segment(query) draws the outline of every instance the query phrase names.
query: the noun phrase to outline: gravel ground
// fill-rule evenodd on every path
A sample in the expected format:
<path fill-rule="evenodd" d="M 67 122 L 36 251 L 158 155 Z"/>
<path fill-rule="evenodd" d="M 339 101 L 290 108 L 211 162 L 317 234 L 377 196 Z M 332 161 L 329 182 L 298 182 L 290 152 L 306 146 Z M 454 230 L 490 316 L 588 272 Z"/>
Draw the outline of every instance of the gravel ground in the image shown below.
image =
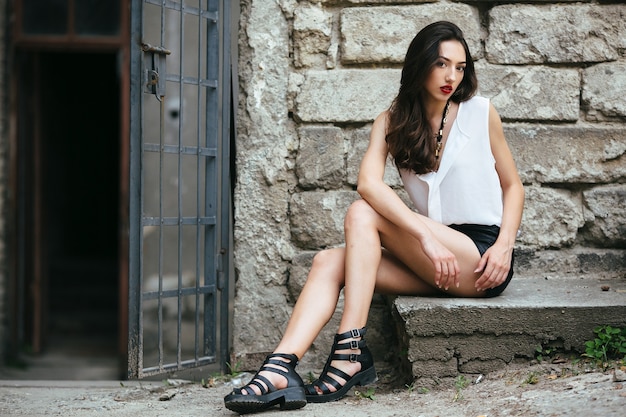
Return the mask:
<path fill-rule="evenodd" d="M 323 404 L 309 404 L 300 410 L 281 411 L 277 408 L 258 414 L 265 417 L 362 416 L 434 417 L 565 416 L 595 415 L 605 417 L 626 415 L 626 371 L 624 367 L 605 371 L 584 369 L 580 364 L 542 362 L 538 364 L 516 364 L 484 376 L 476 384 L 477 376 L 466 376 L 467 385 L 463 387 L 460 379 L 445 381 L 435 390 L 414 389 L 385 381 L 384 374 L 379 383 L 350 394 L 339 401 Z M 127 381 L 90 382 L 86 381 L 0 381 L 0 416 L 52 416 L 61 415 L 66 417 L 109 416 L 199 416 L 232 417 L 237 415 L 224 407 L 223 396 L 250 378 L 251 374 L 244 374 L 231 381 L 210 380 L 210 386 L 178 380 L 171 380 L 167 383 Z"/>

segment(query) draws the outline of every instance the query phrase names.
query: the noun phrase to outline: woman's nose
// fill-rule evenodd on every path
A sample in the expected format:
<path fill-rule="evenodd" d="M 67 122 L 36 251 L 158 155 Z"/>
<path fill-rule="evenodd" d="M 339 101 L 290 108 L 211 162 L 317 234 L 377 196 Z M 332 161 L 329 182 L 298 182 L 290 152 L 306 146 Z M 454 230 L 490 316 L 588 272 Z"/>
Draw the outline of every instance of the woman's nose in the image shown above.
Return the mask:
<path fill-rule="evenodd" d="M 446 74 L 446 80 L 450 82 L 452 82 L 456 80 L 456 74 L 454 68 L 451 68 Z"/>

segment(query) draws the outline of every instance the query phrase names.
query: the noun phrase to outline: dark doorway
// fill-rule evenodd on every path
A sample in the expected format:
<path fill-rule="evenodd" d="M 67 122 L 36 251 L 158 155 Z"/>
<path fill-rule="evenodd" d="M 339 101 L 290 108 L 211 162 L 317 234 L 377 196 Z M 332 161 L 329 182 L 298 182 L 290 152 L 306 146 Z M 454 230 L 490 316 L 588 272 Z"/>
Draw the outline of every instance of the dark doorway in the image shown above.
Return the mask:
<path fill-rule="evenodd" d="M 46 240 L 48 259 L 48 292 L 50 345 L 73 339 L 71 346 L 115 354 L 117 349 L 118 277 L 119 141 L 119 88 L 117 77 L 116 54 L 49 53 L 41 55 L 42 155 L 44 160 L 43 201 L 47 226 Z"/>
<path fill-rule="evenodd" d="M 18 311 L 22 311 L 21 349 L 37 354 L 30 366 L 37 368 L 39 359 L 44 358 L 41 374 L 30 376 L 36 379 L 116 379 L 119 375 L 119 343 L 120 163 L 120 91 L 118 53 L 52 52 L 23 52 L 19 57 L 22 71 L 19 78 L 18 147 L 19 172 L 24 174 L 17 187 L 18 213 L 17 231 L 19 243 L 18 279 L 23 281 Z M 93 374 L 94 369 L 105 372 Z"/>

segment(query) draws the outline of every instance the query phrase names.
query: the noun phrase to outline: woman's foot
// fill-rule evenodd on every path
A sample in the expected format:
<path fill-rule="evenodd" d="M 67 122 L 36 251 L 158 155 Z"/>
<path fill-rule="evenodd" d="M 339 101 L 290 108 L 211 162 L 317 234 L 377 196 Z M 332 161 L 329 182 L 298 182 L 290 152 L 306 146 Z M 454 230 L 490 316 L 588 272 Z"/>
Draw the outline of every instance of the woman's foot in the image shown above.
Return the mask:
<path fill-rule="evenodd" d="M 240 414 L 258 412 L 279 405 L 282 410 L 291 410 L 304 407 L 307 403 L 302 379 L 295 371 L 295 367 L 298 362 L 297 356 L 289 354 L 273 353 L 267 357 L 261 368 L 248 384 L 241 388 L 237 388 L 224 398 L 225 407 Z"/>
<path fill-rule="evenodd" d="M 367 328 L 355 329 L 348 332 L 336 335 L 331 353 L 319 379 L 311 384 L 305 386 L 307 402 L 323 403 L 337 400 L 345 395 L 349 389 L 356 385 L 364 385 L 374 382 L 377 378 L 372 356 L 363 338 Z"/>

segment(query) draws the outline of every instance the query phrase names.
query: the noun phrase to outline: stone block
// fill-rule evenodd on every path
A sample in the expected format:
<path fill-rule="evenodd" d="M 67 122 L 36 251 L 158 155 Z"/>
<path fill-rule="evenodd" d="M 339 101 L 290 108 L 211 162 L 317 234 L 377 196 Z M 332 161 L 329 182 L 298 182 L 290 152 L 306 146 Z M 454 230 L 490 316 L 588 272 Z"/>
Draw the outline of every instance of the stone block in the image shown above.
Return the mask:
<path fill-rule="evenodd" d="M 579 194 L 567 190 L 527 186 L 525 188 L 526 196 L 520 235 L 517 240 L 525 245 L 544 248 L 567 246 L 574 242 L 579 228 L 584 225 L 583 211 Z"/>
<path fill-rule="evenodd" d="M 415 3 L 428 3 L 433 1 L 431 0 L 343 0 L 340 2 L 353 5 L 365 4 L 363 5 L 376 4 L 386 4 L 391 3 L 395 4 L 408 3 L 412 4 Z M 318 0 L 322 4 L 333 5 L 338 3 L 340 0 Z"/>
<path fill-rule="evenodd" d="M 317 6 L 307 3 L 300 3 L 294 11 L 293 32 L 294 63 L 296 67 L 309 67 L 314 65 L 319 62 L 325 63 L 327 54 L 331 44 L 333 14 Z"/>
<path fill-rule="evenodd" d="M 581 63 L 611 61 L 620 58 L 620 52 L 626 45 L 626 24 L 624 18 L 626 5 L 608 5 L 588 4 L 560 5 L 503 5 L 493 7 L 489 12 L 489 35 L 486 41 L 486 56 L 490 62 L 505 64 Z M 556 90 L 550 89 L 551 94 Z"/>
<path fill-rule="evenodd" d="M 622 61 L 599 64 L 583 69 L 583 82 L 582 97 L 584 105 L 587 106 L 587 120 L 600 120 L 611 117 L 622 117 L 626 116 L 626 100 L 624 100 L 623 92 L 626 91 L 626 61 Z"/>
<path fill-rule="evenodd" d="M 498 335 L 488 334 L 480 334 L 476 333 L 468 336 L 453 337 L 449 338 L 449 343 L 453 348 L 460 365 L 476 360 L 481 361 L 487 361 L 496 360 L 502 363 L 511 363 L 515 357 L 520 357 L 533 358 L 536 351 L 536 347 L 541 344 L 542 340 L 538 340 L 535 336 L 523 334 L 502 334 Z"/>
<path fill-rule="evenodd" d="M 626 278 L 626 249 L 604 249 L 585 247 L 576 247 L 571 249 L 565 248 L 554 250 L 541 250 L 537 251 L 525 248 L 516 248 L 515 273 L 515 278 L 535 278 L 539 277 L 549 279 L 556 277 L 567 277 L 578 278 L 589 276 L 607 280 L 615 278 Z"/>
<path fill-rule="evenodd" d="M 609 183 L 626 177 L 626 165 L 623 161 L 626 157 L 626 136 L 622 127 L 587 125 L 565 126 L 557 125 L 505 124 L 504 131 L 523 183 L 544 183 L 557 184 L 580 183 Z"/>
<path fill-rule="evenodd" d="M 349 205 L 359 197 L 355 191 L 309 191 L 294 194 L 290 202 L 291 220 L 291 233 L 293 242 L 302 249 L 317 249 L 340 244 L 344 242 L 343 231 L 344 218 Z"/>
<path fill-rule="evenodd" d="M 372 125 L 368 123 L 368 127 L 356 129 L 350 132 L 349 137 L 349 144 L 347 155 L 347 183 L 356 187 L 361 162 L 369 144 L 369 138 Z"/>
<path fill-rule="evenodd" d="M 540 67 L 499 66 L 480 61 L 476 65 L 476 70 L 479 83 L 479 94 L 489 97 L 503 120 L 563 121 L 575 121 L 579 119 L 580 96 L 580 76 L 577 69 Z"/>
<path fill-rule="evenodd" d="M 378 114 L 389 107 L 399 88 L 400 70 L 394 69 L 355 69 L 353 70 L 339 70 L 327 71 L 311 70 L 306 72 L 304 80 L 296 97 L 294 119 L 304 122 L 335 122 L 339 123 L 372 122 Z"/>
<path fill-rule="evenodd" d="M 428 361 L 432 360 L 442 362 L 446 362 L 453 358 L 455 354 L 454 348 L 450 345 L 448 337 L 425 336 L 413 335 L 409 340 L 407 352 L 407 358 L 410 362 L 423 361 Z"/>
<path fill-rule="evenodd" d="M 434 379 L 450 377 L 456 377 L 458 374 L 457 358 L 452 358 L 446 361 L 428 360 L 420 361 L 416 361 L 411 364 L 412 376 L 417 379 L 425 378 L 430 379 Z"/>
<path fill-rule="evenodd" d="M 288 140 L 292 132 L 288 136 L 285 131 L 286 117 L 285 100 L 290 61 L 290 36 L 288 24 L 278 2 L 259 2 L 255 0 L 249 6 L 242 18 L 240 35 L 245 37 L 238 47 L 239 61 L 238 72 L 245 90 L 238 100 L 240 111 L 246 116 L 237 118 L 237 129 L 245 131 L 245 140 L 238 140 L 237 151 L 249 157 L 249 148 L 253 147 L 266 146 L 266 139 L 275 146 L 277 140 Z"/>
<path fill-rule="evenodd" d="M 580 270 L 581 274 L 592 275 L 602 279 L 617 278 L 626 279 L 626 249 L 608 249 L 604 250 L 591 248 L 577 250 L 577 256 L 580 266 Z"/>
<path fill-rule="evenodd" d="M 583 192 L 583 197 L 585 205 L 585 217 L 587 221 L 586 234 L 586 238 L 595 244 L 600 246 L 611 247 L 624 247 L 626 244 L 626 184 L 610 184 L 612 185 L 598 186 Z"/>
<path fill-rule="evenodd" d="M 233 336 L 233 349 L 238 359 L 230 363 L 235 363 L 240 359 L 250 354 L 260 353 L 265 355 L 273 350 L 280 340 L 292 312 L 292 306 L 285 301 L 288 299 L 286 287 L 265 287 L 258 285 L 244 285 L 239 281 L 236 289 L 237 299 L 237 313 L 233 317 L 233 327 L 236 331 Z M 242 368 L 242 370 L 249 370 L 252 368 Z"/>
<path fill-rule="evenodd" d="M 356 186 L 361 162 L 369 144 L 369 137 L 372 126 L 365 128 L 353 130 L 350 136 L 350 144 L 347 156 L 347 180 L 348 184 Z M 388 158 L 385 169 L 384 178 L 384 182 L 393 188 L 398 188 L 402 187 L 401 179 L 395 166 L 391 158 Z"/>
<path fill-rule="evenodd" d="M 239 276 L 239 282 L 246 283 L 246 288 L 251 288 L 256 286 L 269 287 L 273 285 L 284 285 L 286 268 L 285 260 L 290 258 L 293 250 L 293 246 L 290 240 L 289 219 L 289 200 L 291 185 L 285 181 L 281 181 L 270 187 L 265 187 L 263 182 L 255 172 L 256 167 L 252 168 L 252 164 L 248 164 L 251 170 L 239 178 L 235 203 L 234 252 L 236 266 Z"/>
<path fill-rule="evenodd" d="M 480 21 L 477 8 L 457 3 L 442 3 L 438 2 L 422 5 L 388 6 L 343 8 L 341 12 L 342 60 L 343 64 L 378 63 L 404 63 L 406 52 L 411 41 L 423 27 L 437 20 L 441 20 L 441 16 L 449 16 L 449 20 L 458 25 L 463 31 L 473 58 L 482 57 Z"/>
<path fill-rule="evenodd" d="M 312 264 L 313 259 L 317 251 L 303 251 L 296 254 L 292 259 L 289 269 L 289 277 L 287 284 L 290 296 L 290 302 L 294 304 L 299 296 L 305 283 Z"/>
<path fill-rule="evenodd" d="M 473 374 L 484 374 L 496 371 L 504 368 L 508 362 L 506 362 L 500 359 L 490 359 L 486 360 L 478 359 L 473 359 L 461 362 L 459 359 L 458 370 L 460 373 Z"/>
<path fill-rule="evenodd" d="M 333 126 L 303 126 L 299 131 L 300 143 L 296 160 L 296 171 L 299 185 L 305 189 L 318 188 L 337 189 L 344 183 L 346 175 L 345 160 L 345 143 L 341 129 Z"/>
<path fill-rule="evenodd" d="M 469 335 L 449 335 L 445 337 L 429 336 L 414 336 L 410 339 L 408 360 L 412 362 L 428 360 L 446 361 L 452 358 L 457 358 L 460 365 L 473 360 L 487 361 L 492 360 L 497 360 L 503 363 L 510 363 L 515 357 L 522 356 L 533 358 L 536 347 L 542 342 L 531 335 L 509 334 L 496 335 L 483 333 L 477 333 Z"/>

